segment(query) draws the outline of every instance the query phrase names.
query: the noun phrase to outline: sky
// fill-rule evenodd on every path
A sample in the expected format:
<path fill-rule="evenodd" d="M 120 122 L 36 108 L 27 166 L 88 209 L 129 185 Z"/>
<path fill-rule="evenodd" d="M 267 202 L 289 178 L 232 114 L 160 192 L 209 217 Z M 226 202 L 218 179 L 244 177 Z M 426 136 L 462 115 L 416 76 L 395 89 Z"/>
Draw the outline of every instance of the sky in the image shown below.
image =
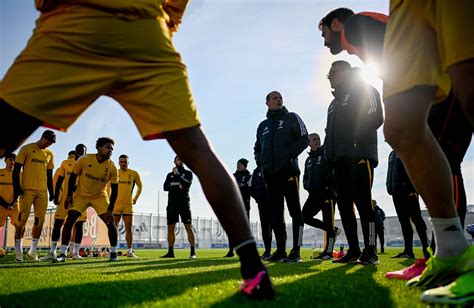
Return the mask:
<path fill-rule="evenodd" d="M 257 125 L 266 117 L 265 95 L 275 89 L 282 94 L 285 107 L 300 115 L 310 133 L 317 132 L 324 140 L 324 129 L 326 125 L 327 108 L 332 100 L 331 90 L 326 76 L 333 61 L 342 59 L 362 68 L 366 73 L 366 80 L 381 91 L 382 81 L 357 58 L 343 53 L 333 56 L 323 44 L 323 39 L 318 28 L 319 20 L 332 10 L 339 7 L 349 7 L 356 12 L 369 11 L 388 13 L 388 1 L 245 0 L 192 0 L 188 6 L 179 30 L 173 37 L 173 43 L 187 65 L 191 87 L 196 101 L 203 128 L 220 158 L 231 172 L 235 172 L 237 160 L 243 157 L 250 161 L 248 168 L 251 172 L 256 167 L 253 155 Z M 172 171 L 174 154 L 165 140 L 142 141 L 130 117 L 118 103 L 107 97 L 101 97 L 72 125 L 67 133 L 57 132 L 57 143 L 50 148 L 55 154 L 55 163 L 57 167 L 77 143 L 85 143 L 91 153 L 95 152 L 95 142 L 98 137 L 109 136 L 115 140 L 115 148 L 112 158 L 118 167 L 119 154 L 127 154 L 130 158 L 130 168 L 138 171 L 142 178 L 143 192 L 135 207 L 135 213 L 166 213 L 167 194 L 163 190 L 163 183 L 167 173 Z M 32 0 L 0 0 L 0 78 L 3 77 L 31 35 L 38 14 Z M 388 156 L 391 148 L 383 141 L 382 126 L 379 130 L 379 164 L 374 173 L 373 197 L 389 217 L 396 215 L 391 198 L 386 191 L 385 185 Z M 201 186 L 195 176 L 190 192 L 192 215 L 200 217 L 215 217 L 202 192 Z M 466 189 L 468 204 L 474 204 L 474 151 L 471 145 L 462 166 Z M 37 141 L 44 129 L 40 127 L 25 143 Z M 256 205 L 252 200 L 251 221 L 257 221 L 259 216 Z M 307 156 L 306 151 L 299 156 L 300 169 L 304 170 L 304 162 Z M 302 187 L 300 193 L 302 205 L 308 196 Z"/>

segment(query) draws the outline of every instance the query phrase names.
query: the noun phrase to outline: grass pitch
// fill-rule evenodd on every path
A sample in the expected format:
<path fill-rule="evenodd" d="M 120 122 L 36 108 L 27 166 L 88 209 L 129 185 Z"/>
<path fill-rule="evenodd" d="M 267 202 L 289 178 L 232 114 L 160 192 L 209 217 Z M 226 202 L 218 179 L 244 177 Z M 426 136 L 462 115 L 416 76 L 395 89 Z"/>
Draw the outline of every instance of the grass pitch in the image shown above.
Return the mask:
<path fill-rule="evenodd" d="M 274 307 L 407 307 L 422 306 L 418 300 L 422 290 L 406 287 L 403 281 L 389 280 L 384 277 L 385 272 L 401 269 L 412 263 L 410 259 L 389 259 L 393 255 L 402 249 L 387 249 L 387 254 L 380 254 L 380 266 L 367 266 L 334 264 L 329 261 L 321 262 L 309 259 L 312 253 L 311 249 L 302 249 L 303 262 L 296 264 L 275 263 L 267 264 L 277 292 L 276 298 L 272 301 L 254 302 L 242 297 L 237 291 L 241 280 L 240 275 L 238 258 L 222 258 L 227 251 L 223 249 L 197 249 L 198 259 L 188 260 L 189 250 L 175 250 L 176 259 L 158 259 L 166 250 L 136 250 L 139 260 L 129 260 L 125 257 L 120 257 L 118 262 L 108 262 L 108 258 L 88 258 L 77 261 L 68 259 L 66 263 L 54 264 L 47 262 L 26 261 L 20 264 L 14 262 L 14 254 L 11 253 L 0 259 L 0 307 L 53 307 L 57 306 L 90 307 L 124 306 L 199 307 L 259 306 Z M 416 251 L 417 257 L 421 257 L 421 251 Z"/>

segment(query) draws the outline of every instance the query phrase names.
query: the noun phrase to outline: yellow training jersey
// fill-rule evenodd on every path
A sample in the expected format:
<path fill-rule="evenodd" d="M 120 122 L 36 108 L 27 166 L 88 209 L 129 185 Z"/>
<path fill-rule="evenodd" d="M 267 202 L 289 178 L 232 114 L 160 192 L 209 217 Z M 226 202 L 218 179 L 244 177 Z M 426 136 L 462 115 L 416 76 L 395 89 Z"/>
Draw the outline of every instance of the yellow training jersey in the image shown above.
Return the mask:
<path fill-rule="evenodd" d="M 61 193 L 63 196 L 67 196 L 68 188 L 68 184 L 70 175 L 73 171 L 76 163 L 76 159 L 72 158 L 63 161 L 57 171 L 57 176 L 59 177 L 60 176 L 64 178 L 61 188 Z"/>
<path fill-rule="evenodd" d="M 132 204 L 132 195 L 135 184 L 137 187 L 137 197 L 141 193 L 142 183 L 139 174 L 135 171 L 131 169 L 123 170 L 119 168 L 118 175 L 118 194 L 116 204 Z"/>
<path fill-rule="evenodd" d="M 4 169 L 0 169 L 0 197 L 8 203 L 11 203 L 13 200 L 13 188 L 12 171 L 10 171 L 5 168 Z"/>
<path fill-rule="evenodd" d="M 34 143 L 25 145 L 21 148 L 15 162 L 23 165 L 23 174 L 21 179 L 22 189 L 39 190 L 47 190 L 47 169 L 54 169 L 54 154 L 48 149 L 41 149 Z"/>
<path fill-rule="evenodd" d="M 106 188 L 109 182 L 113 184 L 117 183 L 117 170 L 113 162 L 109 159 L 99 164 L 95 154 L 88 154 L 81 157 L 76 163 L 74 169 L 74 173 L 78 175 L 76 195 L 83 198 L 94 198 L 107 197 Z"/>

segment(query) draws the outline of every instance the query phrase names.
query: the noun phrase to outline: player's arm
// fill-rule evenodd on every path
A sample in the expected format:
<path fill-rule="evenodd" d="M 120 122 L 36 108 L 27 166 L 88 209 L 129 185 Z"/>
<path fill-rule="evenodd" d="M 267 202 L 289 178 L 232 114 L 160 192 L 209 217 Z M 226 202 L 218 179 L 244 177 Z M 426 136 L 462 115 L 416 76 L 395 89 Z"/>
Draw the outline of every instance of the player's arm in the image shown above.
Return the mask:
<path fill-rule="evenodd" d="M 68 183 L 68 191 L 66 199 L 64 205 L 67 210 L 69 206 L 70 204 L 71 206 L 73 199 L 73 194 L 76 182 L 77 176 L 77 174 L 73 172 L 70 175 Z"/>
<path fill-rule="evenodd" d="M 304 123 L 300 117 L 295 113 L 293 113 L 294 117 L 294 121 L 292 126 L 293 134 L 296 138 L 295 142 L 292 145 L 290 150 L 290 154 L 292 159 L 295 159 L 308 147 L 309 143 L 309 139 L 308 135 L 307 130 Z"/>
<path fill-rule="evenodd" d="M 59 204 L 59 197 L 61 189 L 64 179 L 64 177 L 60 175 L 59 175 L 57 180 L 55 190 L 54 197 L 54 204 L 57 205 Z"/>
<path fill-rule="evenodd" d="M 175 32 L 177 31 L 180 24 L 181 24 L 182 18 L 188 2 L 188 0 L 164 0 L 163 3 L 163 8 L 166 13 L 167 13 L 168 17 L 167 24 L 171 32 Z"/>
<path fill-rule="evenodd" d="M 260 125 L 257 130 L 256 143 L 255 141 L 254 150 L 254 158 L 256 162 L 256 164 L 259 168 L 261 165 L 260 158 L 262 149 L 261 148 L 261 144 L 259 136 L 260 130 Z"/>
<path fill-rule="evenodd" d="M 23 194 L 20 181 L 20 175 L 21 169 L 23 166 L 21 163 L 15 162 L 13 171 L 12 176 L 14 192 L 14 200 L 16 200 L 19 196 Z"/>
<path fill-rule="evenodd" d="M 182 186 L 186 189 L 189 189 L 191 185 L 193 176 L 191 172 L 183 172 L 183 173 L 178 175 L 179 181 Z"/>
<path fill-rule="evenodd" d="M 171 174 L 168 174 L 163 185 L 164 192 L 165 191 L 170 191 L 171 189 L 171 184 L 170 186 L 171 178 Z"/>
<path fill-rule="evenodd" d="M 118 183 L 113 183 L 110 185 L 111 189 L 110 201 L 109 203 L 108 210 L 109 212 L 113 212 L 113 211 L 118 194 Z"/>
<path fill-rule="evenodd" d="M 136 203 L 142 191 L 142 184 L 141 179 L 138 173 L 136 173 L 135 181 L 136 187 L 137 185 L 137 190 L 133 199 L 133 204 L 137 204 Z"/>
<path fill-rule="evenodd" d="M 54 196 L 53 179 L 53 169 L 47 169 L 47 186 L 49 194 L 49 201 L 53 201 L 54 200 Z"/>

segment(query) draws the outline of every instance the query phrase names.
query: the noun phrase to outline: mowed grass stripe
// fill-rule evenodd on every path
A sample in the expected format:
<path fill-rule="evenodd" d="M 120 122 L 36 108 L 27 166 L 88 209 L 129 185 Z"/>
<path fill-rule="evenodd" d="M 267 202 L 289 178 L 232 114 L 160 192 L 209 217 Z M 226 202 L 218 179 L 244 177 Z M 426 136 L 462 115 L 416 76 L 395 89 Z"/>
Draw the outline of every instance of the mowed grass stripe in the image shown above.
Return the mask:
<path fill-rule="evenodd" d="M 274 301 L 252 302 L 236 293 L 241 279 L 238 258 L 222 258 L 227 251 L 223 249 L 207 249 L 197 250 L 198 259 L 188 260 L 189 250 L 176 249 L 176 259 L 160 259 L 166 250 L 136 250 L 139 260 L 130 260 L 125 257 L 120 257 L 120 261 L 111 263 L 107 258 L 89 258 L 77 261 L 68 259 L 66 263 L 57 264 L 27 261 L 21 264 L 15 263 L 13 253 L 0 259 L 0 307 L 31 307 L 46 306 L 50 307 L 71 306 L 77 307 L 102 305 L 111 306 L 207 307 L 211 306 L 234 307 L 245 305 L 271 307 L 294 306 L 319 307 L 422 307 L 418 300 L 422 290 L 406 287 L 403 281 L 389 280 L 384 277 L 385 272 L 403 268 L 413 261 L 402 259 L 389 259 L 401 249 L 388 249 L 386 254 L 379 255 L 381 264 L 377 266 L 363 266 L 336 264 L 327 261 L 321 262 L 309 259 L 312 253 L 311 249 L 302 249 L 303 262 L 296 264 L 273 263 L 267 265 L 278 293 Z M 421 251 L 416 250 L 417 257 L 421 257 Z"/>

